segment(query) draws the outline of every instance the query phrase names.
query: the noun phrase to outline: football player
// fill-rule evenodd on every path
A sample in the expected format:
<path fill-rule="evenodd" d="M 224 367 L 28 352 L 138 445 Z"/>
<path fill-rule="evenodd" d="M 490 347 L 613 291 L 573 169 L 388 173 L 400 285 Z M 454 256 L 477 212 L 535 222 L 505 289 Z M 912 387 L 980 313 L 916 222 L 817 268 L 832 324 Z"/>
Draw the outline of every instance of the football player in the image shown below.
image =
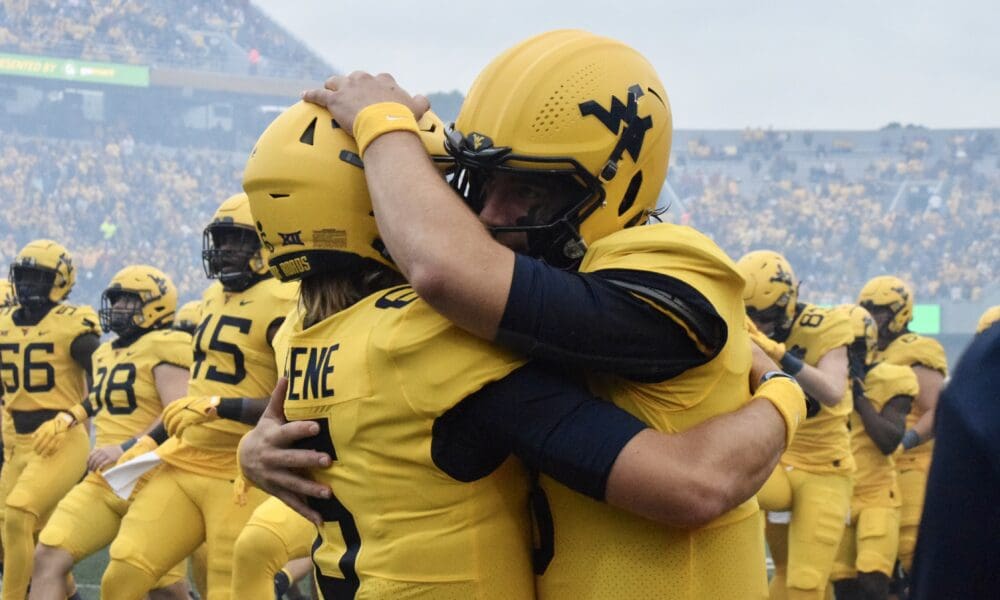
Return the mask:
<path fill-rule="evenodd" d="M 850 416 L 851 444 L 857 468 L 855 473 L 850 515 L 851 523 L 845 530 L 831 576 L 838 600 L 884 600 L 888 598 L 889 586 L 898 548 L 899 511 L 900 499 L 893 455 L 905 431 L 905 418 L 918 391 L 916 377 L 909 368 L 887 363 L 871 363 L 877 344 L 877 327 L 865 309 L 855 305 L 845 305 L 840 308 L 847 313 L 854 330 L 855 340 L 849 349 L 852 379 L 852 394 L 854 409 Z"/>
<path fill-rule="evenodd" d="M 172 328 L 183 331 L 193 335 L 195 330 L 200 322 L 200 311 L 201 301 L 190 301 L 181 306 L 177 311 Z"/>
<path fill-rule="evenodd" d="M 62 245 L 50 240 L 36 240 L 26 245 L 18 254 L 10 269 L 10 279 L 15 291 L 17 305 L 0 310 L 0 360 L 6 409 L 15 430 L 14 440 L 9 440 L 11 455 L 0 477 L 0 496 L 6 496 L 4 526 L 5 565 L 2 598 L 24 600 L 32 571 L 36 532 L 60 500 L 85 473 L 90 441 L 85 427 L 72 427 L 85 420 L 94 410 L 84 401 L 91 364 L 91 356 L 99 344 L 99 318 L 91 307 L 64 302 L 75 284 L 76 273 L 70 254 Z"/>
<path fill-rule="evenodd" d="M 113 465 L 134 445 L 148 449 L 165 440 L 165 431 L 157 426 L 163 407 L 185 395 L 192 356 L 190 334 L 170 329 L 177 301 L 176 289 L 168 276 L 156 268 L 146 265 L 133 265 L 123 269 L 114 276 L 102 295 L 99 316 L 103 330 L 116 334 L 116 339 L 101 344 L 92 357 L 92 387 L 88 398 L 97 413 L 94 419 L 97 442 L 88 459 L 89 475 L 62 499 L 40 534 L 30 596 L 32 600 L 62 600 L 67 597 L 66 578 L 76 563 L 109 544 L 114 538 L 130 502 L 116 496 L 100 473 Z M 187 598 L 186 563 L 181 561 L 156 585 L 157 589 L 150 595 L 154 598 Z M 153 443 L 144 437 L 151 434 L 159 438 Z"/>
<path fill-rule="evenodd" d="M 947 372 L 947 359 L 943 348 L 937 340 L 908 331 L 908 323 L 913 319 L 914 297 L 911 287 L 897 276 L 877 276 L 867 282 L 859 294 L 858 303 L 867 309 L 877 324 L 879 332 L 877 361 L 911 367 L 916 375 L 919 385 L 919 393 L 907 418 L 907 429 L 901 442 L 902 452 L 895 458 L 902 501 L 899 540 L 899 558 L 904 574 L 910 570 L 923 506 L 927 475 L 931 463 L 934 412 Z"/>
<path fill-rule="evenodd" d="M 203 261 L 208 277 L 220 280 L 203 293 L 200 321 L 193 338 L 194 357 L 186 396 L 170 404 L 162 417 L 170 438 L 156 450 L 163 463 L 135 496 L 110 549 L 111 560 L 102 580 L 102 598 L 118 600 L 141 599 L 171 568 L 194 551 L 203 541 L 207 543 L 207 599 L 216 600 L 230 597 L 233 544 L 253 510 L 266 496 L 258 490 L 249 490 L 247 503 L 241 507 L 232 502 L 232 482 L 236 475 L 236 448 L 240 438 L 259 416 L 276 381 L 271 340 L 292 305 L 295 285 L 284 285 L 270 276 L 244 193 L 223 202 L 204 231 Z"/>
<path fill-rule="evenodd" d="M 747 313 L 756 328 L 750 333 L 754 341 L 800 383 L 811 402 L 810 418 L 800 427 L 791 445 L 782 456 L 781 463 L 760 492 L 761 504 L 768 512 L 766 531 L 776 571 L 770 585 L 772 598 L 823 598 L 850 507 L 852 482 L 851 475 L 855 466 L 850 444 L 849 418 L 852 408 L 848 378 L 848 347 L 855 338 L 846 314 L 838 309 L 827 309 L 798 301 L 799 283 L 790 264 L 781 254 L 767 249 L 745 254 L 736 264 L 747 285 L 743 294 Z M 775 495 L 775 486 L 783 492 Z M 771 499 L 784 496 L 780 502 Z"/>
<path fill-rule="evenodd" d="M 734 369 L 722 377 L 723 381 L 714 381 L 720 373 L 711 372 L 713 369 L 693 370 L 689 378 L 692 388 L 697 388 L 700 392 L 710 393 L 717 403 L 733 402 L 737 406 L 744 404 L 749 398 L 747 374 L 750 364 L 750 348 L 749 341 L 744 331 L 741 338 L 739 333 L 743 328 L 739 328 L 730 338 L 732 345 L 728 345 L 724 348 L 717 348 L 712 351 L 712 355 L 719 354 L 729 357 L 734 361 Z M 719 316 L 714 310 L 710 312 L 716 320 L 715 324 L 724 323 L 727 318 L 739 319 L 742 324 L 743 314 L 742 306 L 739 302 L 738 294 L 742 287 L 742 282 L 736 274 L 730 263 L 726 262 L 723 256 L 720 260 L 721 252 L 715 253 L 710 245 L 699 237 L 686 230 L 681 230 L 676 232 L 681 239 L 680 244 L 705 243 L 704 251 L 707 258 L 698 264 L 718 277 L 721 281 L 713 287 L 711 284 L 707 286 L 714 297 L 726 297 L 725 286 L 732 284 L 731 297 L 736 297 L 735 307 L 724 305 L 723 310 L 727 317 Z M 748 535 L 750 540 L 756 540 L 756 544 L 752 542 L 747 545 L 747 550 L 751 556 L 756 552 L 761 554 L 758 561 L 748 567 L 747 572 L 752 573 L 749 580 L 751 586 L 756 586 L 760 596 L 767 592 L 762 568 L 763 562 L 762 549 L 759 530 L 753 517 L 756 506 L 749 506 L 750 512 L 745 519 L 741 514 L 736 514 L 734 519 L 722 520 L 712 533 L 720 533 L 721 535 L 715 536 L 709 535 L 710 539 L 705 541 L 710 544 L 723 544 L 722 539 L 726 538 L 726 543 L 738 545 L 742 550 L 743 534 Z M 481 398 L 489 398 L 492 402 L 494 394 L 513 397 L 517 398 L 518 394 L 510 394 L 511 388 L 506 387 L 519 385 L 530 390 L 528 380 L 525 379 L 531 371 L 527 369 L 516 369 L 520 365 L 516 364 L 502 368 L 490 365 L 495 363 L 495 359 L 489 361 L 484 358 L 487 354 L 482 343 L 468 338 L 455 338 L 463 341 L 462 345 L 468 347 L 472 358 L 478 357 L 477 361 L 464 367 L 468 370 L 467 375 L 483 378 L 500 376 L 501 381 L 496 382 L 497 386 L 489 386 L 489 392 L 483 391 Z M 428 377 L 435 381 L 444 381 L 449 380 L 442 374 L 454 367 L 461 367 L 467 364 L 464 359 L 460 363 L 442 363 L 434 359 L 433 344 L 440 344 L 442 340 L 433 340 L 429 338 L 417 345 L 420 338 L 414 338 L 413 343 L 413 349 L 406 351 L 406 363 L 420 373 L 426 373 L 426 375 L 415 376 L 414 381 L 408 385 L 414 386 L 406 393 L 408 397 L 417 398 L 423 398 L 422 394 L 412 394 L 421 386 L 429 385 Z M 682 553 L 686 556 L 690 554 L 690 548 L 685 546 L 683 552 L 680 548 L 691 540 L 689 532 L 664 528 L 651 535 L 647 533 L 650 528 L 648 522 L 636 518 L 632 524 L 624 523 L 620 518 L 630 518 L 619 511 L 609 511 L 607 521 L 618 526 L 626 525 L 627 532 L 621 533 L 621 537 L 632 544 L 637 545 L 648 543 L 657 550 L 649 552 L 651 556 L 658 551 L 673 538 L 678 541 L 674 549 L 677 553 Z M 386 308 L 390 308 L 394 305 L 398 305 L 401 315 L 397 316 L 394 312 L 385 313 L 383 322 L 384 326 L 394 326 L 392 323 L 395 319 L 402 318 L 408 313 L 412 315 L 406 319 L 413 319 L 413 327 L 417 329 L 417 333 L 424 329 L 427 333 L 421 334 L 425 336 L 432 332 L 442 331 L 439 335 L 443 336 L 444 332 L 448 332 L 447 339 L 457 336 L 457 331 L 454 327 L 444 328 L 440 324 L 431 329 L 429 325 L 419 324 L 425 320 L 432 318 L 421 301 L 416 301 L 414 296 L 404 288 L 399 290 L 400 298 L 390 299 L 394 294 L 390 293 L 388 298 L 379 303 L 386 305 Z M 659 306 L 648 304 L 644 301 L 632 297 L 628 291 L 605 284 L 604 290 L 607 294 L 605 298 L 613 306 L 624 306 L 637 313 L 648 320 L 643 322 L 652 322 L 651 327 L 655 327 L 661 334 L 665 328 L 669 331 L 674 322 L 663 315 Z M 302 139 L 308 139 L 311 144 L 320 144 L 320 132 L 326 129 L 325 125 L 330 121 L 322 114 L 312 114 L 305 118 L 301 118 L 301 133 L 295 130 L 294 135 L 287 135 L 288 139 L 295 143 L 286 144 L 289 148 L 277 154 L 287 157 L 289 164 L 298 166 L 306 163 L 305 159 L 299 159 L 295 153 L 302 150 L 295 145 Z M 701 524 L 706 522 L 733 506 L 724 502 L 718 504 L 713 500 L 707 504 L 695 503 L 697 514 L 689 515 L 679 518 L 676 513 L 670 514 L 670 510 L 664 509 L 662 505 L 656 505 L 656 516 L 665 520 L 673 519 L 675 523 L 681 522 L 682 518 L 688 518 L 687 524 L 695 523 Z M 695 587 L 691 582 L 682 580 L 687 574 L 681 573 L 675 575 L 671 573 L 671 582 L 662 581 L 664 576 L 658 573 L 653 576 L 660 578 L 662 585 L 659 589 L 667 589 L 668 585 L 674 585 L 678 588 L 672 592 L 689 595 L 691 588 Z M 278 185 L 274 184 L 273 189 L 255 190 L 250 180 L 245 180 L 245 185 L 255 203 L 259 197 L 261 202 L 267 202 L 270 197 L 276 198 L 281 197 L 286 193 L 277 189 Z M 612 49 L 619 52 L 618 57 L 632 60 L 633 65 L 638 62 L 638 68 L 643 76 L 649 76 L 651 71 L 645 61 L 636 60 L 637 55 L 620 45 L 609 44 Z M 279 230 L 288 229 L 299 229 L 291 226 L 290 222 L 279 225 L 269 225 L 258 212 L 255 204 L 255 215 L 263 224 L 261 234 L 265 242 L 272 236 L 275 228 Z M 648 377 L 653 375 L 658 369 L 662 369 L 664 365 L 651 365 L 651 361 L 644 363 L 640 360 L 636 360 L 631 366 L 636 374 L 645 367 L 644 375 Z M 596 379 L 595 386 L 604 386 L 611 390 L 611 394 L 618 394 L 628 388 L 628 384 L 624 382 L 619 383 L 610 381 L 610 379 Z M 292 387 L 286 409 L 294 413 L 298 408 L 289 408 L 295 406 L 303 406 L 292 401 L 297 394 L 294 368 L 289 368 L 293 380 Z M 628 260 L 614 252 L 619 248 L 614 245 L 610 245 L 604 248 L 613 255 L 604 257 L 605 264 L 610 264 L 616 259 L 625 263 L 620 266 L 626 266 Z M 567 44 L 557 44 L 559 52 L 559 59 L 564 60 L 573 52 L 580 49 L 579 43 L 575 49 Z M 746 574 L 742 569 L 742 565 L 730 565 L 730 570 L 735 573 L 733 580 L 741 583 L 746 583 Z M 657 118 L 664 118 L 666 122 L 661 121 L 660 124 L 663 129 L 669 129 L 669 121 L 663 101 L 654 99 L 650 102 L 660 102 L 660 111 Z M 248 165 L 247 176 L 251 174 L 251 168 L 255 161 L 263 160 L 263 141 L 257 148 Z M 282 265 L 278 265 L 279 269 L 287 268 L 292 269 L 313 264 L 313 260 L 306 260 L 304 265 L 300 263 L 288 263 L 282 256 Z M 699 421 L 695 415 L 689 415 L 689 420 L 682 418 L 678 418 L 678 424 L 685 428 L 692 427 Z M 310 340 L 310 344 L 319 343 L 323 336 L 319 333 L 314 334 L 308 329 L 302 333 Z M 643 197 L 643 208 L 637 212 L 643 213 L 655 198 L 655 194 L 646 193 Z M 745 524 L 750 526 L 740 532 L 736 532 L 736 539 L 732 536 L 726 537 L 726 533 L 734 533 L 733 529 L 726 527 L 735 521 L 741 529 Z M 455 399 L 437 398 L 436 401 L 443 403 L 434 410 L 447 412 L 450 407 L 445 402 L 455 402 Z M 559 275 L 565 275 L 570 286 L 576 286 L 577 276 L 568 274 L 561 271 L 555 271 Z M 554 405 L 552 413 L 545 416 L 545 419 L 539 418 L 540 423 L 544 423 L 546 419 L 558 418 L 559 410 Z M 537 385 L 551 385 L 551 375 L 538 376 L 540 381 Z M 645 289 L 641 282 L 632 281 L 638 294 L 650 291 Z M 717 485 L 723 489 L 727 487 L 725 481 L 732 481 L 727 477 L 723 477 L 723 481 L 717 480 L 712 482 L 712 485 Z M 672 249 L 669 243 L 663 250 L 664 255 L 658 258 L 665 262 Z M 594 42 L 594 37 L 586 34 L 581 34 L 585 39 L 583 45 L 584 47 Z M 685 478 L 700 470 L 688 464 L 689 469 L 680 469 L 687 472 Z M 462 392 L 461 386 L 470 384 L 456 381 L 453 392 Z M 315 194 L 319 198 L 334 196 L 342 198 L 343 194 L 334 194 L 328 192 L 324 194 Z M 451 561 L 453 569 L 463 564 L 468 565 L 467 558 L 463 558 L 461 562 Z M 339 153 L 326 150 L 323 155 L 329 156 L 335 161 Z M 589 499 L 579 495 L 579 503 L 598 504 Z M 616 272 L 620 277 L 628 277 L 630 273 L 624 268 Z M 565 38 L 558 40 L 550 37 L 542 43 L 565 42 Z M 422 399 L 418 408 L 425 410 L 431 406 L 423 404 L 430 401 Z M 664 138 L 660 137 L 657 143 L 662 151 L 666 151 L 662 144 L 665 144 Z M 568 530 L 571 528 L 567 526 L 565 534 L 568 540 L 573 536 L 573 532 Z M 694 488 L 687 489 L 683 486 L 674 486 L 674 490 L 690 491 Z M 604 518 L 599 514 L 605 510 L 598 507 L 596 519 L 600 520 Z M 316 169 L 316 172 L 327 172 L 332 170 L 333 166 L 322 169 Z M 332 575 L 329 568 L 321 569 L 328 577 Z M 738 592 L 734 591 L 729 595 L 737 593 L 741 594 L 746 592 L 745 585 Z M 615 504 L 614 495 L 609 492 L 608 500 Z M 294 213 L 313 212 L 305 209 L 296 209 Z M 735 367 L 741 363 L 745 365 L 747 370 L 742 370 Z M 702 416 L 706 420 L 711 413 L 707 409 Z M 473 460 L 469 468 L 481 469 L 481 466 L 475 465 Z M 423 158 L 433 174 L 433 168 L 428 164 L 426 154 Z M 630 283 L 627 279 L 621 283 L 623 287 L 627 287 Z M 713 490 L 704 490 L 710 497 L 714 495 Z M 683 282 L 677 282 L 677 288 L 685 288 Z M 592 545 L 598 540 L 591 538 L 587 542 Z M 492 350 L 498 356 L 505 356 L 498 350 Z M 515 369 L 514 374 L 509 377 L 503 377 L 509 374 L 511 369 Z M 632 406 L 636 411 L 642 413 L 642 409 L 637 406 Z M 416 353 L 416 348 L 421 348 L 427 352 Z M 595 438 L 595 444 L 597 448 L 603 447 Z M 604 451 L 614 450 L 615 446 L 606 447 Z M 443 190 L 448 194 L 453 194 L 446 186 Z M 388 349 L 395 348 L 397 352 L 402 350 L 403 346 L 394 347 Z M 477 385 L 482 385 L 488 379 L 481 379 Z M 698 398 L 691 398 L 690 400 L 697 405 Z M 582 548 L 577 547 L 576 554 L 580 555 Z M 369 209 L 365 209 L 358 214 L 367 214 Z M 448 566 L 443 564 L 435 568 L 443 569 Z M 607 552 L 607 556 L 614 557 L 614 552 Z M 704 335 L 711 337 L 711 333 L 702 331 Z M 613 140 L 608 144 L 609 148 L 614 145 Z M 399 343 L 403 342 L 406 338 L 401 336 Z M 470 389 L 463 393 L 467 394 L 475 390 Z M 368 247 L 365 245 L 360 245 L 360 250 Z M 593 569 L 593 564 L 588 564 L 588 569 Z M 606 223 L 605 226 L 615 227 L 615 225 Z M 650 232 L 649 236 L 653 236 L 658 232 Z M 382 246 L 376 242 L 376 250 Z M 603 341 L 610 343 L 614 339 L 608 339 Z M 272 177 L 278 184 L 282 181 Z M 775 415 L 776 420 L 780 423 L 781 419 Z M 625 344 L 624 340 L 619 340 L 619 344 Z M 388 448 L 393 448 L 394 444 L 388 444 Z M 560 547 L 558 538 L 555 546 Z M 593 346 L 594 340 L 584 340 L 590 342 Z M 385 359 L 379 358 L 379 365 Z M 534 428 L 540 424 L 531 423 Z M 410 574 L 406 577 L 415 577 L 415 574 Z M 293 269 L 289 274 L 297 274 Z M 555 486 L 555 482 L 550 481 L 549 484 Z M 709 446 L 713 452 L 716 447 Z M 709 360 L 702 358 L 701 363 Z M 575 568 L 583 565 L 576 563 Z M 726 507 L 720 510 L 720 504 Z M 580 510 L 592 510 L 587 507 Z M 620 589 L 620 585 L 615 585 L 616 589 Z M 507 592 L 516 595 L 516 591 Z M 372 250 L 365 251 L 370 255 Z M 658 133 L 662 136 L 662 128 Z M 287 172 L 287 168 L 279 172 Z M 355 177 L 359 177 L 363 174 L 359 173 Z M 271 199 L 272 204 L 278 202 Z M 305 290 L 302 297 L 306 298 Z M 690 322 L 692 328 L 696 325 Z M 402 380 L 408 382 L 408 377 Z M 566 303 L 559 305 L 563 308 Z M 350 319 L 348 315 L 343 319 Z M 354 372 L 349 368 L 347 372 Z M 715 383 L 718 387 L 711 387 Z M 618 415 L 615 419 L 622 419 Z M 681 436 L 676 437 L 687 440 Z M 454 353 L 449 353 L 449 358 Z M 759 447 L 752 450 L 758 451 Z M 697 359 L 691 362 L 699 362 Z M 620 415 L 625 413 L 613 413 Z M 399 434 L 393 432 L 393 436 Z M 484 475 L 489 471 L 483 471 Z M 748 507 L 740 507 L 741 510 Z M 430 394 L 429 388 L 426 393 Z M 637 305 L 644 308 L 639 309 Z M 375 256 L 382 256 L 380 253 Z M 602 49 L 607 50 L 607 46 Z M 647 416 L 644 412 L 642 416 Z M 571 493 L 567 489 L 567 494 Z M 328 534 L 333 532 L 328 530 Z M 573 546 L 571 542 L 568 546 Z M 389 393 L 388 389 L 384 392 Z M 557 505 L 554 501 L 553 506 Z M 556 560 L 560 559 L 557 555 Z M 295 348 L 295 342 L 292 347 Z M 739 504 L 738 500 L 735 504 Z M 446 431 L 448 430 L 442 427 Z"/>

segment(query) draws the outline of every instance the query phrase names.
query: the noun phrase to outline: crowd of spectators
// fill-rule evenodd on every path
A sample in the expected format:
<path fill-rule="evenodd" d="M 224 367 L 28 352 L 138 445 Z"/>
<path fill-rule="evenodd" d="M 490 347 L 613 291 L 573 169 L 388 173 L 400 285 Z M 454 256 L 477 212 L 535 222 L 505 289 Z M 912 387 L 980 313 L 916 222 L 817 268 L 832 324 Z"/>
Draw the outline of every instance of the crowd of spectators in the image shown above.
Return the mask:
<path fill-rule="evenodd" d="M 200 260 L 203 228 L 220 202 L 239 190 L 246 155 L 206 150 L 183 150 L 139 144 L 126 134 L 122 138 L 109 131 L 102 139 L 88 142 L 4 136 L 4 146 L 0 151 L 0 188 L 3 194 L 3 217 L 0 221 L 0 264 L 9 264 L 21 246 L 35 238 L 51 238 L 65 245 L 72 253 L 77 271 L 77 284 L 70 301 L 96 304 L 112 275 L 127 264 L 144 263 L 159 267 L 172 276 L 183 299 L 196 299 L 207 284 Z"/>
<path fill-rule="evenodd" d="M 898 144 L 879 144 L 863 168 L 847 169 L 832 155 L 806 152 L 793 159 L 764 139 L 761 151 L 739 149 L 748 165 L 741 176 L 735 176 L 732 161 L 699 162 L 698 156 L 726 156 L 707 147 L 703 140 L 688 146 L 697 150 L 675 164 L 669 179 L 680 202 L 668 212 L 668 219 L 692 225 L 709 234 L 734 258 L 754 249 L 771 248 L 786 254 L 803 282 L 803 297 L 819 303 L 830 304 L 852 301 L 867 278 L 884 273 L 896 273 L 914 284 L 918 301 L 953 300 L 979 301 L 985 292 L 996 291 L 1000 262 L 1000 164 L 991 134 L 974 133 L 967 135 L 938 135 L 939 152 L 933 152 L 933 136 L 908 138 Z M 842 134 L 840 152 L 852 152 L 850 134 Z M 809 168 L 799 169 L 796 162 L 809 163 Z"/>
<path fill-rule="evenodd" d="M 991 146 L 974 151 L 977 168 L 969 167 L 969 140 L 978 143 L 975 134 L 943 143 L 944 162 L 933 153 L 911 155 L 894 148 L 874 152 L 864 168 L 847 169 L 828 158 L 791 157 L 764 139 L 764 150 L 741 150 L 742 160 L 699 160 L 676 153 L 669 180 L 677 201 L 663 218 L 695 226 L 710 235 L 734 258 L 754 249 L 772 248 L 787 254 L 803 283 L 803 297 L 826 304 L 850 301 L 867 278 L 882 273 L 896 273 L 914 283 L 919 301 L 979 300 L 984 292 L 995 293 L 1000 260 L 1000 222 L 997 195 L 1000 188 L 1000 164 Z M 238 190 L 246 152 L 168 147 L 135 140 L 127 129 L 108 125 L 84 141 L 3 133 L 5 143 L 0 152 L 0 186 L 4 218 L 0 222 L 0 264 L 8 264 L 20 246 L 33 238 L 48 237 L 64 243 L 75 255 L 80 274 L 74 300 L 95 303 L 108 279 L 125 264 L 150 263 L 172 274 L 184 299 L 195 299 L 206 284 L 200 261 L 201 231 L 219 202 Z M 756 159 L 765 165 L 754 174 L 748 164 Z M 933 169 L 921 167 L 928 159 L 936 163 Z M 912 179 L 921 182 L 910 189 L 904 182 Z"/>
<path fill-rule="evenodd" d="M 296 78 L 325 78 L 332 72 L 329 66 L 247 0 L 159 0 L 153 3 L 136 0 L 1 0 L 0 5 L 0 52 L 56 56 L 98 61 L 203 69 L 252 75 L 257 74 Z"/>

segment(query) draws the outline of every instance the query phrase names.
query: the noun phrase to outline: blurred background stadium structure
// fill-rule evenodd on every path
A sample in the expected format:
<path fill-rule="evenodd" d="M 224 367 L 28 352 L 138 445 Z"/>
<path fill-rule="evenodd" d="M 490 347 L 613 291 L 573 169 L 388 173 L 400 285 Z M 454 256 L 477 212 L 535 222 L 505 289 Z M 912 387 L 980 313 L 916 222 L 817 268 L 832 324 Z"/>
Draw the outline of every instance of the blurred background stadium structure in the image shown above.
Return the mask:
<path fill-rule="evenodd" d="M 145 261 L 164 269 L 176 279 L 183 299 L 194 299 L 206 285 L 200 262 L 202 226 L 220 201 L 239 189 L 243 163 L 256 137 L 276 114 L 297 99 L 298 92 L 351 65 L 330 65 L 246 0 L 140 3 L 130 0 L 4 0 L 0 5 L 0 199 L 0 262 L 7 265 L 21 245 L 36 237 L 52 237 L 67 245 L 75 255 L 80 277 L 72 301 L 95 304 L 110 276 L 125 264 Z M 666 220 L 689 224 L 709 234 L 734 257 L 754 248 L 772 247 L 786 253 L 803 281 L 803 297 L 822 304 L 851 301 L 868 277 L 891 271 L 915 284 L 923 315 L 920 327 L 939 336 L 954 361 L 984 307 L 1000 302 L 1000 261 L 1000 130 L 936 130 L 894 123 L 876 131 L 684 130 L 683 115 L 677 115 L 670 174 L 661 198 Z M 459 92 L 430 94 L 436 110 L 447 121 L 454 119 L 462 100 Z"/>

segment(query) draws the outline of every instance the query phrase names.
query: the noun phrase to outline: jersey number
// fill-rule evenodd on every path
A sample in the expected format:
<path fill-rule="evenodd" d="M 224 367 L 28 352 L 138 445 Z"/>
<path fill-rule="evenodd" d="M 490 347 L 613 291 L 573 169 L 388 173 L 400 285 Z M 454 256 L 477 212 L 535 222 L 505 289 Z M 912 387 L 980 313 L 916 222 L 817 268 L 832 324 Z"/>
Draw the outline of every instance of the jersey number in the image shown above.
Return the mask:
<path fill-rule="evenodd" d="M 800 319 L 799 324 L 804 327 L 818 327 L 822 322 L 824 318 L 823 314 L 815 313 L 807 313 Z"/>
<path fill-rule="evenodd" d="M 204 335 L 213 316 L 207 314 L 195 332 L 192 378 L 197 378 L 201 372 L 202 364 L 206 359 L 209 351 L 226 354 L 232 357 L 234 367 L 232 373 L 228 373 L 221 370 L 215 365 L 209 364 L 205 374 L 205 379 L 228 384 L 239 384 L 246 375 L 244 355 L 237 344 L 220 340 L 225 328 L 233 328 L 243 335 L 249 334 L 252 324 L 252 320 L 225 315 L 220 317 L 212 334 L 206 350 L 203 341 Z"/>
<path fill-rule="evenodd" d="M 359 579 L 356 571 L 355 564 L 360 546 L 360 537 L 354 518 L 336 496 L 332 495 L 329 499 L 309 498 L 309 505 L 319 513 L 324 523 L 323 531 L 317 538 L 312 549 L 313 561 L 316 566 L 317 584 L 324 598 L 354 598 L 359 588 Z M 323 418 L 314 421 L 321 427 L 317 435 L 299 442 L 296 447 L 302 449 L 312 449 L 329 454 L 334 462 L 338 458 L 333 444 L 328 421 Z M 328 527 L 335 522 L 346 549 L 340 557 L 332 556 L 335 546 L 326 539 L 329 532 Z M 324 573 L 324 566 L 330 567 L 335 560 L 342 577 L 338 577 Z"/>
<path fill-rule="evenodd" d="M 0 344 L 0 370 L 4 392 L 11 393 L 18 391 L 23 383 L 24 390 L 29 393 L 40 393 L 49 391 L 55 387 L 55 371 L 52 365 L 40 355 L 54 355 L 54 343 L 33 342 L 25 346 L 20 371 L 17 364 L 4 356 L 4 352 L 9 352 L 16 356 L 20 349 L 18 344 Z"/>
<path fill-rule="evenodd" d="M 110 371 L 105 367 L 98 368 L 97 373 L 98 378 L 94 385 L 91 398 L 95 410 L 99 410 L 105 404 L 110 414 L 121 415 L 131 414 L 137 406 L 134 384 L 136 377 L 136 367 L 129 363 L 122 363 L 114 366 Z M 113 399 L 120 396 L 113 396 L 114 392 L 119 392 L 124 395 L 124 402 L 114 402 Z"/>

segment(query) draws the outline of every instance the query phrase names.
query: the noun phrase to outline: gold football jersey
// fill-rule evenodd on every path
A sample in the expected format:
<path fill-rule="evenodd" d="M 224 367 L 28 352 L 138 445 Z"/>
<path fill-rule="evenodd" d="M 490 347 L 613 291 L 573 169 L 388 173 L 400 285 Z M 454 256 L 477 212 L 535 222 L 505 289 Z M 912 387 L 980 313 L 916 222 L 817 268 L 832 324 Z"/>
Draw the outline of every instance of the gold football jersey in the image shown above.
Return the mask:
<path fill-rule="evenodd" d="M 833 408 L 822 404 L 818 414 L 802 422 L 791 444 L 782 457 L 782 463 L 807 470 L 814 473 L 837 473 L 850 474 L 855 468 L 850 442 L 849 417 L 853 409 L 851 386 L 847 385 L 842 399 Z M 807 364 L 815 366 L 824 355 L 838 347 L 850 345 L 855 337 L 846 313 L 838 308 L 824 308 L 804 303 L 798 312 L 788 335 L 784 342 L 788 351 L 798 356 Z"/>
<path fill-rule="evenodd" d="M 554 557 L 537 582 L 539 598 L 766 598 L 763 536 L 757 516 L 759 509 L 755 497 L 699 530 L 680 530 L 656 524 L 572 491 L 544 475 L 540 480 L 550 502 L 554 528 Z M 613 376 L 591 375 L 590 389 L 664 433 L 684 431 L 717 415 L 733 412 L 746 404 L 751 396 L 748 384 L 751 358 L 742 293 L 744 282 L 733 263 L 715 243 L 691 228 L 666 223 L 628 229 L 603 238 L 590 247 L 579 269 L 584 272 L 618 269 L 646 271 L 677 278 L 702 293 L 728 325 L 728 339 L 718 355 L 707 363 L 660 383 L 644 384 Z M 716 568 L 725 562 L 727 577 L 719 577 Z M 664 311 L 664 318 L 678 318 Z"/>
<path fill-rule="evenodd" d="M 898 365 L 911 367 L 919 365 L 940 372 L 943 376 L 947 376 L 947 360 L 945 352 L 940 343 L 935 339 L 910 332 L 902 335 L 895 339 L 883 350 L 876 353 L 876 360 Z M 932 440 L 907 450 L 899 452 L 896 456 L 897 469 L 901 471 L 913 468 L 925 470 L 929 468 L 934 445 Z M 907 428 L 911 428 L 925 412 L 915 403 L 906 421 Z"/>
<path fill-rule="evenodd" d="M 851 433 L 852 449 L 857 467 L 854 476 L 854 498 L 869 505 L 894 506 L 900 506 L 900 496 L 896 481 L 895 464 L 892 457 L 884 455 L 865 430 L 863 422 L 857 412 L 851 412 Z M 865 395 L 871 402 L 876 411 L 881 411 L 890 400 L 898 396 L 908 396 L 914 399 L 919 389 L 916 377 L 911 369 L 887 363 L 878 363 L 869 370 L 864 380 Z"/>
<path fill-rule="evenodd" d="M 203 294 L 200 323 L 193 336 L 193 359 L 188 389 L 188 396 L 207 396 L 261 398 L 269 397 L 277 381 L 273 350 L 267 339 L 267 331 L 272 324 L 286 315 L 294 303 L 297 292 L 297 284 L 285 284 L 270 277 L 241 292 L 228 292 L 217 282 Z M 171 438 L 158 450 L 164 461 L 194 472 L 219 478 L 234 479 L 236 472 L 236 449 L 240 438 L 252 427 L 229 419 L 217 419 L 187 428 L 179 439 Z"/>
<path fill-rule="evenodd" d="M 525 361 L 462 331 L 417 298 L 409 286 L 379 292 L 303 331 L 300 321 L 281 335 L 277 355 L 286 354 L 284 373 L 290 378 L 284 413 L 289 420 L 316 420 L 322 427 L 316 447 L 333 455 L 332 466 L 311 473 L 316 480 L 331 486 L 336 498 L 314 504 L 325 520 L 313 553 L 318 585 L 325 598 L 532 598 L 533 594 L 527 502 L 527 478 L 518 460 L 509 457 L 492 472 L 470 482 L 455 480 L 436 465 L 431 436 L 437 418 L 488 383 L 505 377 Z"/>
<path fill-rule="evenodd" d="M 153 370 L 156 366 L 166 363 L 187 369 L 192 363 L 191 336 L 183 331 L 164 329 L 148 332 L 124 347 L 115 347 L 113 342 L 104 342 L 94 353 L 92 359 L 92 375 L 93 385 L 89 397 L 92 406 L 99 411 L 94 418 L 97 446 L 119 444 L 141 432 L 160 416 L 163 406 L 156 385 Z"/>
<path fill-rule="evenodd" d="M 82 401 L 86 390 L 85 372 L 70 354 L 70 347 L 78 336 L 90 333 L 100 335 L 99 320 L 95 311 L 89 306 L 64 303 L 55 306 L 35 325 L 16 325 L 13 314 L 21 307 L 14 306 L 0 309 L 0 374 L 2 378 L 5 404 L 8 411 L 29 411 L 42 409 L 65 410 Z"/>

